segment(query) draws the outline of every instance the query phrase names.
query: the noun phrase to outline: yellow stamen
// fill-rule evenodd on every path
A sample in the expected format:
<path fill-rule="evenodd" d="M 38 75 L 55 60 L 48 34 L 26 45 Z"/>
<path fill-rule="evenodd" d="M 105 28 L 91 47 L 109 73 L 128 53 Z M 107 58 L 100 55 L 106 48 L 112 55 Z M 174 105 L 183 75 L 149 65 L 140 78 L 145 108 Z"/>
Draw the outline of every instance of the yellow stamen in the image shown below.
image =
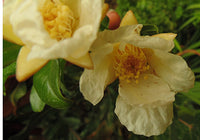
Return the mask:
<path fill-rule="evenodd" d="M 129 44 L 128 43 L 122 51 L 117 44 L 116 46 L 115 46 L 113 51 L 114 59 L 114 65 L 116 76 L 118 76 L 120 80 L 125 80 L 129 83 L 132 79 L 135 79 L 136 84 L 139 82 L 138 79 L 141 73 L 146 71 L 149 70 L 149 66 L 147 63 L 147 59 L 142 49 Z"/>
<path fill-rule="evenodd" d="M 50 0 L 46 0 L 46 1 L 43 6 L 44 7 L 41 7 L 40 11 L 43 17 L 43 20 L 45 28 L 49 33 L 52 39 L 53 38 L 58 40 L 58 41 L 63 39 L 71 37 L 72 35 L 75 24 L 75 18 L 73 13 L 68 6 L 63 4 L 54 2 Z"/>

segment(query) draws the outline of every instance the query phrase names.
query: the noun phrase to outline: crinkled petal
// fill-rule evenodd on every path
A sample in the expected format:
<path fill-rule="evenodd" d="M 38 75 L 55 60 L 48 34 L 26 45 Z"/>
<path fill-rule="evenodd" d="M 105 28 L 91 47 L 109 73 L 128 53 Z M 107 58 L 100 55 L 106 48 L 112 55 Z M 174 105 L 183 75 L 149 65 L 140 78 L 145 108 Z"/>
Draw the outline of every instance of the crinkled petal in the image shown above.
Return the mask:
<path fill-rule="evenodd" d="M 167 83 L 160 78 L 152 74 L 141 74 L 138 80 L 140 82 L 136 83 L 135 80 L 133 80 L 129 83 L 126 82 L 128 81 L 120 81 L 119 90 L 119 94 L 127 103 L 128 104 L 132 105 L 147 106 L 151 105 L 152 106 L 157 106 L 157 104 L 160 104 L 168 102 L 173 102 L 175 93 L 171 91 Z"/>
<path fill-rule="evenodd" d="M 79 8 L 81 3 L 81 0 L 55 0 L 53 1 L 59 2 L 59 1 L 69 6 L 70 8 L 73 12 L 76 17 L 78 17 L 80 14 L 80 10 L 82 9 Z"/>
<path fill-rule="evenodd" d="M 135 35 L 135 36 L 131 38 L 131 39 L 126 42 L 129 43 L 137 47 L 144 48 L 158 49 L 164 51 L 168 52 L 173 49 L 174 45 L 174 44 L 173 40 L 168 40 L 161 38 L 157 37 L 145 36 Z"/>
<path fill-rule="evenodd" d="M 80 79 L 80 90 L 82 93 L 85 99 L 89 101 L 94 105 L 96 105 L 103 97 L 106 86 L 108 85 L 116 79 L 116 78 L 112 64 L 112 57 L 111 53 L 112 51 L 112 47 L 108 44 L 104 46 L 103 45 L 101 41 L 99 40 L 95 42 L 93 46 L 95 46 L 92 50 L 91 55 L 94 65 L 94 70 L 91 70 L 85 69 Z M 102 44 L 102 47 L 98 46 L 98 44 L 100 45 Z"/>
<path fill-rule="evenodd" d="M 134 25 L 124 26 L 119 28 L 115 30 L 106 30 L 100 33 L 99 33 L 98 37 L 105 41 L 109 43 L 114 43 L 123 42 L 134 45 L 134 46 L 142 48 L 148 48 L 157 49 L 168 52 L 174 47 L 174 43 L 173 40 L 167 40 L 159 37 L 145 36 L 140 36 L 140 32 L 142 28 L 142 25 L 140 24 L 136 25 Z"/>
<path fill-rule="evenodd" d="M 100 22 L 102 14 L 103 2 L 102 0 L 97 0 L 93 1 L 87 0 L 81 0 L 81 4 L 80 6 L 81 10 L 80 15 L 80 20 L 79 27 L 74 34 L 74 38 L 76 36 L 82 35 L 78 39 L 83 38 L 79 43 L 80 46 L 78 46 L 79 48 L 75 50 L 82 50 L 80 51 L 75 51 L 72 55 L 77 58 L 80 57 L 86 53 L 87 53 L 91 46 L 91 45 L 96 38 L 97 37 L 97 33 L 99 29 Z M 80 29 L 80 32 L 79 34 L 79 28 Z"/>
<path fill-rule="evenodd" d="M 90 28 L 90 26 L 85 27 L 81 29 L 80 28 L 78 33 L 72 37 L 58 42 L 53 45 L 49 48 L 44 48 L 40 46 L 36 46 L 32 47 L 32 50 L 29 56 L 29 59 L 35 58 L 36 57 L 49 59 L 60 58 L 64 58 L 70 56 L 74 58 L 79 58 L 86 54 L 88 51 L 91 44 L 89 44 L 88 39 L 89 37 L 90 39 L 90 35 L 89 33 L 91 32 L 92 28 Z M 79 57 L 78 57 L 74 54 L 76 53 L 76 54 L 80 53 L 83 55 Z M 83 54 L 82 52 L 87 52 Z M 87 50 L 85 47 L 88 47 Z M 85 32 L 88 31 L 88 33 Z M 85 48 L 85 50 L 83 49 Z"/>
<path fill-rule="evenodd" d="M 98 35 L 98 39 L 99 38 L 106 41 L 106 42 L 111 43 L 117 43 L 123 41 L 131 41 L 129 40 L 133 39 L 134 35 L 136 35 L 140 34 L 140 32 L 143 26 L 142 24 L 137 24 L 139 25 L 132 25 L 121 27 L 115 30 L 104 30 L 104 31 L 99 33 Z"/>
<path fill-rule="evenodd" d="M 170 33 L 159 33 L 161 34 L 156 34 L 151 37 L 157 37 L 162 38 L 166 40 L 174 40 L 177 35 L 178 34 Z"/>
<path fill-rule="evenodd" d="M 96 0 L 91 2 L 90 0 L 82 0 L 79 7 L 80 11 L 79 24 L 72 37 L 71 38 L 67 38 L 61 41 L 56 40 L 51 38 L 47 31 L 45 30 L 42 17 L 38 9 L 38 6 L 40 2 L 36 1 L 24 1 L 16 11 L 11 17 L 11 21 L 13 25 L 13 28 L 15 32 L 22 40 L 27 46 L 31 46 L 32 49 L 27 59 L 40 58 L 50 59 L 63 58 L 70 56 L 74 58 L 79 58 L 85 55 L 88 51 L 93 41 L 95 40 L 98 29 L 100 22 L 102 6 L 102 0 Z M 74 8 L 78 5 L 73 5 Z"/>
<path fill-rule="evenodd" d="M 80 79 L 80 90 L 82 93 L 85 99 L 89 101 L 94 105 L 95 105 L 103 98 L 104 92 L 105 89 L 107 85 L 111 83 L 111 82 L 115 80 L 114 72 L 112 68 L 112 63 L 110 57 L 108 57 L 104 59 L 101 64 L 100 64 L 93 70 L 91 70 L 85 69 Z"/>
<path fill-rule="evenodd" d="M 51 38 L 47 31 L 45 29 L 43 24 L 43 20 L 40 12 L 38 7 L 39 3 L 37 0 L 23 0 L 20 4 L 16 10 L 11 16 L 10 20 L 13 27 L 14 32 L 18 35 L 25 45 L 29 47 L 37 47 L 46 48 L 50 47 L 57 42 L 56 40 Z"/>
<path fill-rule="evenodd" d="M 195 77 L 194 74 L 188 66 L 185 60 L 180 56 L 165 52 L 157 50 L 146 50 L 144 51 L 147 56 L 148 62 L 153 69 L 154 69 L 156 74 L 169 84 L 170 87 L 173 91 L 178 92 L 186 92 L 191 88 L 194 86 Z"/>
<path fill-rule="evenodd" d="M 172 122 L 173 114 L 173 103 L 171 102 L 164 102 L 163 104 L 159 104 L 155 106 L 150 106 L 152 105 L 147 106 L 133 105 L 128 104 L 121 96 L 118 96 L 116 103 L 115 113 L 116 113 L 121 123 L 126 126 L 129 131 L 131 131 L 136 134 L 141 135 L 150 136 L 155 135 L 159 135 L 163 133 L 166 129 Z"/>

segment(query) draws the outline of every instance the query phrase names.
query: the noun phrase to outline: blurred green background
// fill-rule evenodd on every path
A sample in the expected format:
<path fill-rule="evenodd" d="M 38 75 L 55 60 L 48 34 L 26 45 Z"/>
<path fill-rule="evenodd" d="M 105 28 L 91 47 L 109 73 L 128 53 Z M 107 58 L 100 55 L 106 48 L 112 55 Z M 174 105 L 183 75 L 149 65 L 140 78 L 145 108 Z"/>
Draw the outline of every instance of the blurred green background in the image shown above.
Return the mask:
<path fill-rule="evenodd" d="M 106 0 L 106 2 L 110 4 L 110 8 L 116 9 L 116 10 L 122 18 L 129 9 L 133 11 L 139 23 L 144 24 L 150 24 L 157 25 L 160 33 L 169 32 L 177 33 L 178 35 L 174 41 L 175 47 L 172 52 L 176 54 L 180 55 L 184 58 L 195 74 L 196 80 L 194 88 L 187 93 L 180 93 L 176 95 L 176 100 L 174 103 L 174 117 L 172 125 L 168 127 L 165 133 L 159 136 L 148 137 L 135 135 L 127 130 L 119 121 L 117 117 L 114 113 L 115 103 L 117 95 L 118 86 L 118 81 L 117 81 L 106 88 L 104 98 L 98 105 L 94 106 L 83 99 L 83 97 L 79 91 L 79 78 L 83 70 L 83 69 L 68 63 L 67 64 L 62 60 L 53 60 L 32 78 L 22 83 L 18 83 L 15 78 L 16 57 L 21 47 L 4 40 L 3 45 L 3 77 L 5 85 L 4 90 L 4 110 L 3 129 L 4 139 L 17 140 L 29 139 L 32 140 L 99 140 L 103 139 L 108 140 L 143 140 L 147 139 L 154 140 L 200 140 L 200 4 L 199 0 L 192 0 L 188 1 L 180 0 L 181 1 L 173 0 Z M 44 73 L 51 76 L 51 72 L 45 71 L 55 67 L 59 67 L 55 71 L 59 72 L 56 76 L 60 81 L 59 87 L 62 94 L 70 99 L 68 108 L 62 109 L 55 109 L 42 102 L 34 93 L 35 91 L 32 86 L 34 81 L 38 81 L 37 77 Z M 34 101 L 38 101 L 37 106 L 29 103 Z M 38 86 L 36 83 L 34 86 Z"/>

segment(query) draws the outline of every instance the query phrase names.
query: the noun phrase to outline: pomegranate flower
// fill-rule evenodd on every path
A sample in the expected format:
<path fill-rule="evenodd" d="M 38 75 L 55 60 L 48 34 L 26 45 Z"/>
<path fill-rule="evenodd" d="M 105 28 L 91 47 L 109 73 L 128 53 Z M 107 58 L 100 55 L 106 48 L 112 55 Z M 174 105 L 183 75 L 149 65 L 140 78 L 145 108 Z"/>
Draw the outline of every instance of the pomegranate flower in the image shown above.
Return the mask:
<path fill-rule="evenodd" d="M 4 5 L 4 38 L 19 44 L 23 44 L 24 46 L 21 50 L 18 57 L 17 66 L 17 78 L 20 82 L 24 80 L 36 71 L 45 64 L 48 60 L 53 59 L 62 58 L 75 64 L 83 67 L 90 68 L 94 68 L 90 57 L 88 51 L 91 45 L 96 38 L 99 27 L 102 12 L 103 0 L 97 0 L 93 1 L 89 0 L 75 0 L 71 1 L 67 0 L 5 0 Z M 22 70 L 28 68 L 32 61 L 32 64 L 30 69 L 26 71 Z M 35 71 L 30 74 L 30 70 L 35 69 Z M 27 72 L 26 76 L 23 75 Z"/>
<path fill-rule="evenodd" d="M 118 96 L 116 102 L 115 112 L 122 124 L 126 126 L 128 130 L 136 134 L 149 136 L 162 134 L 172 122 L 173 114 L 173 102 L 175 99 L 175 94 L 178 92 L 186 92 L 193 87 L 195 76 L 182 57 L 169 53 L 174 46 L 173 40 L 176 36 L 176 34 L 170 33 L 158 34 L 154 36 L 140 36 L 140 32 L 143 26 L 140 24 L 125 26 L 112 31 L 107 30 L 99 33 L 98 37 L 91 47 L 91 57 L 94 64 L 94 70 L 85 69 L 80 79 L 80 89 L 85 99 L 89 101 L 95 106 L 103 97 L 105 88 L 108 85 L 118 78 L 119 82 Z M 123 20 L 127 22 L 131 20 Z"/>

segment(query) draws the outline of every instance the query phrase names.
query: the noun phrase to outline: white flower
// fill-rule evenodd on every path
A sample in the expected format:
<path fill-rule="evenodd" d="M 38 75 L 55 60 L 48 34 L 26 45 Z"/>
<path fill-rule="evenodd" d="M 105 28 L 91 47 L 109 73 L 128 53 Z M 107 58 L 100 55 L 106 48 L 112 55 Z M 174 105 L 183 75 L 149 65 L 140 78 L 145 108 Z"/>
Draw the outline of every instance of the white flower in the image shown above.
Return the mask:
<path fill-rule="evenodd" d="M 61 58 L 65 59 L 75 64 L 83 67 L 92 68 L 93 66 L 88 51 L 91 45 L 96 38 L 99 27 L 100 21 L 102 14 L 102 10 L 103 0 L 5 0 L 4 5 L 4 27 L 8 30 L 5 30 L 4 35 L 7 39 L 13 41 L 8 37 L 12 38 L 12 36 L 17 35 L 14 38 L 22 41 L 24 45 L 19 56 L 22 55 L 27 61 L 37 59 L 41 59 L 45 62 L 42 65 L 46 64 L 47 60 Z M 24 78 L 21 78 L 20 74 L 17 74 L 19 81 L 24 80 Z M 13 30 L 15 34 L 9 35 L 9 30 Z M 28 67 L 23 65 L 19 67 Z M 22 61 L 19 65 L 24 64 Z M 17 71 L 22 71 L 19 70 L 17 65 Z M 19 58 L 20 60 L 25 60 L 20 58 Z M 23 71 L 18 73 L 24 73 Z M 23 48 L 27 47 L 23 50 Z"/>
<path fill-rule="evenodd" d="M 161 34 L 153 36 L 140 36 L 140 31 L 143 25 L 139 24 L 137 25 L 133 25 L 121 27 L 113 31 L 106 31 L 99 33 L 97 40 L 94 43 L 91 49 L 91 55 L 94 65 L 94 70 L 85 69 L 80 80 L 80 89 L 83 94 L 85 99 L 89 101 L 95 106 L 103 97 L 105 88 L 117 78 L 119 78 L 119 94 L 116 103 L 115 113 L 116 113 L 121 123 L 126 126 L 129 131 L 132 131 L 136 134 L 149 136 L 162 134 L 172 122 L 173 114 L 173 104 L 175 93 L 182 91 L 188 91 L 194 84 L 194 74 L 183 59 L 179 56 L 169 53 L 174 46 L 173 40 L 176 35 L 171 33 Z"/>

